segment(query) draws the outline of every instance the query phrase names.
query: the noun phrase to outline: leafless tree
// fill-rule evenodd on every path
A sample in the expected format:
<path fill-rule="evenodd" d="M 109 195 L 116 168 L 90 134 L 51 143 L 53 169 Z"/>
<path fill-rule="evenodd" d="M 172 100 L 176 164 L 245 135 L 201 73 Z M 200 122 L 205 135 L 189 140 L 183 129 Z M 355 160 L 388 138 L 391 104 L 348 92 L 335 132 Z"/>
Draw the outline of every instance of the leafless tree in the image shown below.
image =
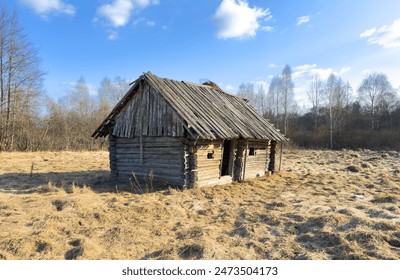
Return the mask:
<path fill-rule="evenodd" d="M 263 115 L 265 115 L 267 110 L 266 105 L 266 96 L 264 87 L 261 85 L 259 85 L 257 91 L 257 108 L 259 112 Z"/>
<path fill-rule="evenodd" d="M 274 76 L 271 81 L 269 87 L 267 95 L 267 101 L 268 107 L 272 117 L 275 121 L 274 121 L 276 128 L 280 127 L 281 122 L 280 121 L 280 117 L 282 113 L 281 106 L 281 101 L 279 96 L 279 92 L 281 80 L 279 76 Z"/>
<path fill-rule="evenodd" d="M 334 110 L 334 103 L 337 80 L 334 74 L 332 73 L 331 73 L 326 82 L 326 89 L 327 103 L 329 115 L 329 145 L 332 150 L 333 148 L 333 127 L 334 119 L 333 121 L 334 115 L 333 116 Z"/>
<path fill-rule="evenodd" d="M 332 134 L 336 136 L 336 141 L 334 140 L 332 141 L 337 142 L 342 138 L 342 134 L 344 129 L 345 119 L 347 116 L 347 109 L 349 105 L 352 91 L 352 89 L 349 83 L 345 83 L 340 77 L 338 77 L 335 84 L 334 89 L 333 101 L 332 108 L 332 123 L 333 125 L 332 130 Z M 333 142 L 331 147 L 335 145 Z"/>
<path fill-rule="evenodd" d="M 34 115 L 39 96 L 42 88 L 42 79 L 44 74 L 40 68 L 40 61 L 36 50 L 29 41 L 18 22 L 18 15 L 16 10 L 8 11 L 4 3 L 0 8 L 0 95 L 0 150 L 11 150 L 15 149 L 15 140 L 19 132 L 27 130 L 22 120 L 26 120 L 20 116 Z"/>
<path fill-rule="evenodd" d="M 239 87 L 237 94 L 238 95 L 244 98 L 260 113 L 264 115 L 265 115 L 268 110 L 267 107 L 267 98 L 265 92 L 265 91 L 262 85 L 258 85 L 257 90 L 256 92 L 255 88 L 255 85 L 252 83 L 242 83 Z"/>
<path fill-rule="evenodd" d="M 118 103 L 118 102 L 129 89 L 129 83 L 124 79 L 117 77 L 113 80 L 112 80 L 107 77 L 105 77 L 101 82 L 100 86 L 98 90 L 98 96 L 99 108 L 102 112 L 99 114 L 103 114 L 105 118 L 106 116 L 114 105 Z"/>
<path fill-rule="evenodd" d="M 307 95 L 310 102 L 311 102 L 312 106 L 311 110 L 314 116 L 314 124 L 315 128 L 318 127 L 318 122 L 320 110 L 323 104 L 324 100 L 324 93 L 323 83 L 320 78 L 318 74 L 313 75 L 313 76 L 311 81 L 309 90 L 307 91 Z"/>
<path fill-rule="evenodd" d="M 371 128 L 373 131 L 376 127 L 376 118 L 378 106 L 379 101 L 381 103 L 393 94 L 393 88 L 388 79 L 386 75 L 382 73 L 375 73 L 370 74 L 364 78 L 358 90 L 360 102 L 366 107 L 370 114 L 371 118 Z"/>
<path fill-rule="evenodd" d="M 283 117 L 284 125 L 283 123 L 284 130 L 284 134 L 287 134 L 289 130 L 289 115 L 291 111 L 291 108 L 293 108 L 294 100 L 294 83 L 292 79 L 292 71 L 290 66 L 289 65 L 285 65 L 284 69 L 282 71 L 280 78 L 281 82 L 278 84 L 280 85 L 279 89 L 281 102 L 283 110 Z"/>

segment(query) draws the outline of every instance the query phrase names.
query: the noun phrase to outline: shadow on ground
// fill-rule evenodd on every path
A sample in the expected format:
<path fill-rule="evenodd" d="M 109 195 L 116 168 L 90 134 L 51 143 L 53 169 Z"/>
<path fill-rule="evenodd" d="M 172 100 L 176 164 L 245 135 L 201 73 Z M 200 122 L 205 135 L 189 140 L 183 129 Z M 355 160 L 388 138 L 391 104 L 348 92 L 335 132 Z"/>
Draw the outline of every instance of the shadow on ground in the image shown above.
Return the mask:
<path fill-rule="evenodd" d="M 20 193 L 20 194 L 37 192 L 40 189 L 49 185 L 57 187 L 67 187 L 72 185 L 81 186 L 87 186 L 96 192 L 116 192 L 116 186 L 109 179 L 110 172 L 106 170 L 93 170 L 91 171 L 67 172 L 59 172 L 37 173 L 33 174 L 25 173 L 8 173 L 0 175 L 0 192 L 7 193 Z M 128 186 L 122 185 L 117 187 L 124 191 Z"/>

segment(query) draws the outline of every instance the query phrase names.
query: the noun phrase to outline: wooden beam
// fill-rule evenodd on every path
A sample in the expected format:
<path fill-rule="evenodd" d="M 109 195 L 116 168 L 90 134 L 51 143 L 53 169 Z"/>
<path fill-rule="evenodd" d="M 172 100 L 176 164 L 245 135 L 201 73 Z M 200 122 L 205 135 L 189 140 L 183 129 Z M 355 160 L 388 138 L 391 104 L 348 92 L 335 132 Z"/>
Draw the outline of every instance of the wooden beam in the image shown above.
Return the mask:
<path fill-rule="evenodd" d="M 248 139 L 246 139 L 246 148 L 244 161 L 243 172 L 243 179 L 241 180 L 245 180 L 246 165 L 248 150 Z"/>

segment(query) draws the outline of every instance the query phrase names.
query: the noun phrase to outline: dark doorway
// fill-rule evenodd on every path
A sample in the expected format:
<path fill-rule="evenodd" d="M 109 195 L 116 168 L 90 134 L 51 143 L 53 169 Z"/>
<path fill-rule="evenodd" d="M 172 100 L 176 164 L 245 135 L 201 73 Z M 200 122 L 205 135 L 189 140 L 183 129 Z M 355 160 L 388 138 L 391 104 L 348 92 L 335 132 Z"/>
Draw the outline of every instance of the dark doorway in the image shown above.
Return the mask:
<path fill-rule="evenodd" d="M 224 143 L 223 149 L 223 153 L 221 169 L 221 176 L 230 175 L 232 175 L 231 161 L 232 145 L 232 141 L 228 140 L 225 140 Z"/>

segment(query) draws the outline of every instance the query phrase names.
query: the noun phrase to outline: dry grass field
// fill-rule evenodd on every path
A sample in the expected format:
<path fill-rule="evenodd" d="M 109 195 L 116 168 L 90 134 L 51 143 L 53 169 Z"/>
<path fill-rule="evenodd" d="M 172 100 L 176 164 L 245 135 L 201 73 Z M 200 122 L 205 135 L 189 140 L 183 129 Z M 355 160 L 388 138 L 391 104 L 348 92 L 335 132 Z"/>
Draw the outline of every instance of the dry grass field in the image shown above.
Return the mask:
<path fill-rule="evenodd" d="M 108 152 L 80 152 L 0 153 L 0 259 L 400 259 L 400 156 L 399 152 L 349 151 L 307 151 L 295 150 L 284 153 L 283 171 L 272 176 L 234 184 L 182 190 L 172 189 L 142 194 L 133 194 L 128 187 L 114 186 L 107 183 L 108 169 Z"/>

